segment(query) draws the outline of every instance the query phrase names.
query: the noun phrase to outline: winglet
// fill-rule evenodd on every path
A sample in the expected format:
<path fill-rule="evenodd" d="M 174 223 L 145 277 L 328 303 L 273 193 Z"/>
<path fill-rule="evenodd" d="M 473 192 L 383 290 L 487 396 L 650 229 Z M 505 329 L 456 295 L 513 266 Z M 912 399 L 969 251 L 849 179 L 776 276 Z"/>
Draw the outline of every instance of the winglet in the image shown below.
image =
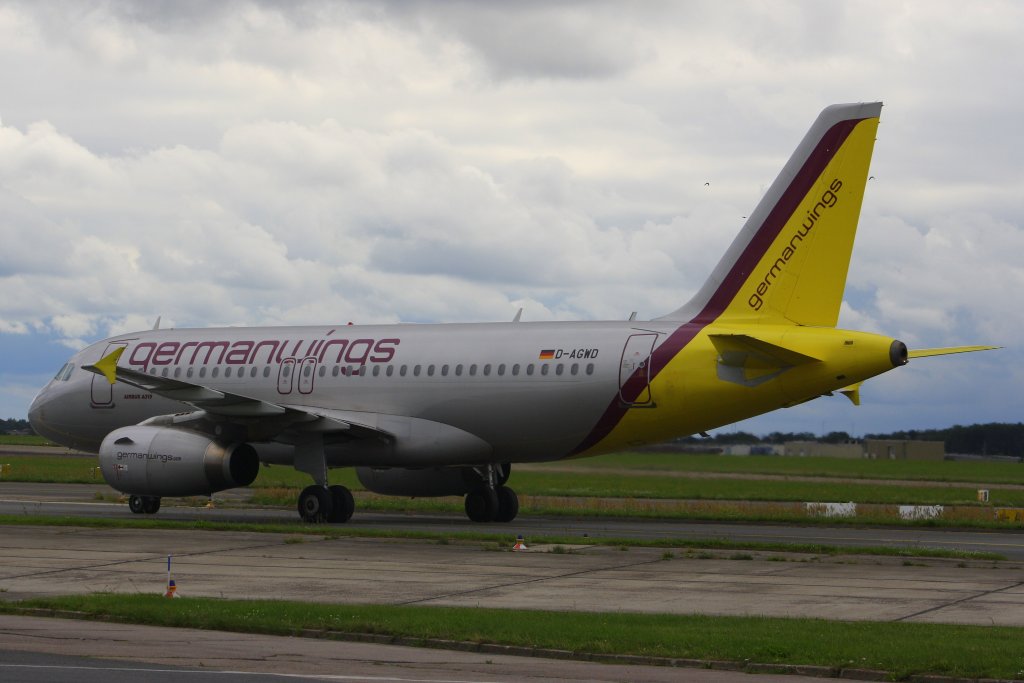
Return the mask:
<path fill-rule="evenodd" d="M 126 347 L 121 346 L 117 348 L 109 354 L 95 363 L 92 367 L 101 372 L 110 384 L 114 384 L 116 380 L 117 363 L 120 357 L 123 353 Z M 84 369 L 90 369 L 87 367 Z"/>

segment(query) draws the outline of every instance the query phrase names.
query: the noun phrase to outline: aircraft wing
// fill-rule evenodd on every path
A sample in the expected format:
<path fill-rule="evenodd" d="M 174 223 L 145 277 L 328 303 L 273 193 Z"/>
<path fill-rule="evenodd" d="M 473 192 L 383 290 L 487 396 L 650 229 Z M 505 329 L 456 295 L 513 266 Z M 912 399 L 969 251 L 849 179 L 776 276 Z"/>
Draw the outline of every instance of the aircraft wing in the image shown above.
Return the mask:
<path fill-rule="evenodd" d="M 368 423 L 368 419 L 359 419 L 358 414 L 351 415 L 342 412 L 278 404 L 177 379 L 161 377 L 118 366 L 117 361 L 125 349 L 121 346 L 93 365 L 84 365 L 82 369 L 105 377 L 110 383 L 121 382 L 160 396 L 193 406 L 206 415 L 240 421 L 252 418 L 280 418 L 269 421 L 275 434 L 266 436 L 273 437 L 290 428 L 296 428 L 305 433 L 343 433 L 356 438 L 376 437 L 391 440 L 392 434 Z M 191 414 L 178 421 L 193 421 L 201 418 L 203 414 Z"/>

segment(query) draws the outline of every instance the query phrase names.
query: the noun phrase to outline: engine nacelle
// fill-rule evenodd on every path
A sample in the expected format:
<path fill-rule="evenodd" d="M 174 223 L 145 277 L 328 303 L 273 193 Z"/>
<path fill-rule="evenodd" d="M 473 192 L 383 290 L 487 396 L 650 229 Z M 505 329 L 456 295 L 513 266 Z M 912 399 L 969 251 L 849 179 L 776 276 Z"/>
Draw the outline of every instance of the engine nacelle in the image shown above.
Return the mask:
<path fill-rule="evenodd" d="M 463 495 L 479 484 L 480 478 L 471 468 L 383 468 L 357 467 L 356 472 L 359 480 L 365 488 L 378 494 L 411 497 L 431 497 Z"/>
<path fill-rule="evenodd" d="M 177 428 L 142 426 L 119 428 L 107 435 L 100 446 L 99 457 L 102 474 L 110 486 L 124 493 L 153 496 L 178 496 L 207 495 L 230 488 L 250 485 L 255 479 L 259 470 L 259 459 L 254 448 L 246 443 L 223 443 L 201 433 Z"/>

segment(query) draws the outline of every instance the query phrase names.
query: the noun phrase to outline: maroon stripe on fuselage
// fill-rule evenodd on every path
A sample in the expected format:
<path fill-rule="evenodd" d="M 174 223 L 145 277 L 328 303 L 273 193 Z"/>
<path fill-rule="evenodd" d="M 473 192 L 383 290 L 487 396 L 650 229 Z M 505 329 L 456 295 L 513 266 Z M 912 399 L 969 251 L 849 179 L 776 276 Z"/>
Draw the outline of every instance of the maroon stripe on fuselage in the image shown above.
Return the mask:
<path fill-rule="evenodd" d="M 732 267 L 726 277 L 699 313 L 690 321 L 681 325 L 652 353 L 649 372 L 652 381 L 682 349 L 686 347 L 700 331 L 717 319 L 731 302 L 802 201 L 853 130 L 863 119 L 842 121 L 832 126 L 823 136 Z M 629 379 L 612 400 L 587 437 L 571 451 L 569 455 L 576 455 L 591 448 L 607 436 L 618 424 L 630 408 L 630 404 L 643 390 L 646 385 L 636 374 Z"/>

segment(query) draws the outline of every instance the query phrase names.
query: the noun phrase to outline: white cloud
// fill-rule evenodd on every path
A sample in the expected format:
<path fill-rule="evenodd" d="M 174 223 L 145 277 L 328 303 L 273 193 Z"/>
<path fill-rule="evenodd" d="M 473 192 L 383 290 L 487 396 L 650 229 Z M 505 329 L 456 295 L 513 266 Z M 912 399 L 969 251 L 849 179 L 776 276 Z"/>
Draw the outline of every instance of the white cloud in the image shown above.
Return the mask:
<path fill-rule="evenodd" d="M 0 71 L 0 241 L 0 333 L 54 333 L 69 345 L 151 324 L 158 314 L 180 325 L 356 322 L 507 320 L 523 305 L 525 320 L 648 317 L 672 311 L 699 287 L 820 107 L 835 101 L 886 99 L 842 324 L 897 335 L 913 346 L 1011 341 L 1024 333 L 1012 297 L 1022 283 L 1024 140 L 1017 133 L 1024 101 L 1011 87 L 1024 73 L 1018 31 L 1024 9 L 1014 3 L 990 3 L 966 13 L 958 3 L 823 5 L 819 3 L 519 3 L 277 3 L 236 1 L 223 3 L 5 3 L 0 9 L 0 61 L 20 66 Z M 923 393 L 943 397 L 958 379 L 938 373 Z M 1007 380 L 992 369 L 986 388 L 1013 403 Z M 999 363 L 1016 367 L 1018 351 L 1007 348 Z M 983 406 L 985 390 L 957 387 Z"/>

